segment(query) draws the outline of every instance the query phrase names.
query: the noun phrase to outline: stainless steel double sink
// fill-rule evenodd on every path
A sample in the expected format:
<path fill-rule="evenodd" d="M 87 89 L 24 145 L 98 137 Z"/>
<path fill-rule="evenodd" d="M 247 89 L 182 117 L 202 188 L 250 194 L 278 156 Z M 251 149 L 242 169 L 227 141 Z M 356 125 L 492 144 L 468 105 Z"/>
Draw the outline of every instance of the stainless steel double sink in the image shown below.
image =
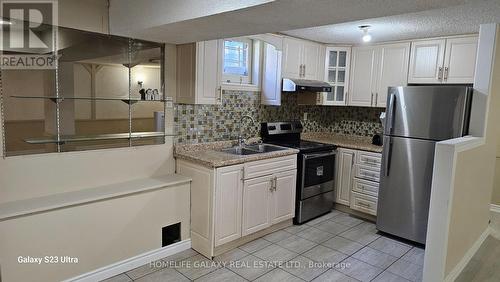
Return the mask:
<path fill-rule="evenodd" d="M 221 151 L 229 154 L 238 155 L 251 155 L 255 154 L 272 152 L 277 151 L 287 150 L 288 148 L 267 144 L 256 144 L 254 145 L 243 146 L 241 148 L 240 146 L 223 149 Z"/>

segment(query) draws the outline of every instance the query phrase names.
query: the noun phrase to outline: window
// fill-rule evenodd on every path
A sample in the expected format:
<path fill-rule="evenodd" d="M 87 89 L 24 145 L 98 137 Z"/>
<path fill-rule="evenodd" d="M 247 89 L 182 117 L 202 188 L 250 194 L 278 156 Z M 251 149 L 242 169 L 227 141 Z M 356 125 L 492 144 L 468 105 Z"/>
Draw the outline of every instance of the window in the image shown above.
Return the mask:
<path fill-rule="evenodd" d="M 223 53 L 223 70 L 222 81 L 225 83 L 232 83 L 247 84 L 251 83 L 252 63 L 252 40 L 246 39 L 228 39 L 224 40 Z"/>

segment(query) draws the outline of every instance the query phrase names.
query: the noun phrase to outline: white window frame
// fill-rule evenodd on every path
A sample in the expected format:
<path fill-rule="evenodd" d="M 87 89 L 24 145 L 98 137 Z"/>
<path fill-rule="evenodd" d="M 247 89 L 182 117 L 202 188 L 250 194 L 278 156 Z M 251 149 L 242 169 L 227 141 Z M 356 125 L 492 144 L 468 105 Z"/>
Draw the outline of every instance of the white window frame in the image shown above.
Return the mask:
<path fill-rule="evenodd" d="M 222 47 L 222 62 L 221 71 L 222 75 L 221 79 L 223 84 L 251 84 L 252 82 L 253 65 L 254 59 L 253 60 L 254 51 L 253 53 L 254 43 L 252 39 L 242 38 L 230 38 L 222 40 Z M 224 45 L 225 41 L 231 41 L 242 42 L 248 44 L 248 49 L 247 64 L 248 68 L 247 72 L 249 74 L 245 76 L 241 75 L 228 74 L 224 73 Z"/>

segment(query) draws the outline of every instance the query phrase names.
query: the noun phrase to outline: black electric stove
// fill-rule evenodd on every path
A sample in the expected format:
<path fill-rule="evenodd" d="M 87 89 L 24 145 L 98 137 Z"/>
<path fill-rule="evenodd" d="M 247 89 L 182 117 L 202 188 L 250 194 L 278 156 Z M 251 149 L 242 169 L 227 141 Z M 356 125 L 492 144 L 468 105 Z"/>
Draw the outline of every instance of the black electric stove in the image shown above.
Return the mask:
<path fill-rule="evenodd" d="M 300 121 L 290 121 L 286 122 L 269 122 L 261 123 L 261 136 L 264 142 L 267 143 L 298 149 L 301 153 L 310 152 L 330 150 L 335 150 L 336 146 L 334 145 L 301 140 L 301 133 L 303 129 L 302 125 Z"/>
<path fill-rule="evenodd" d="M 277 145 L 298 149 L 297 162 L 298 169 L 296 187 L 296 205 L 294 223 L 301 224 L 321 215 L 331 211 L 333 206 L 334 198 L 335 153 L 336 145 L 301 140 L 300 136 L 303 128 L 300 121 L 290 121 L 288 122 L 267 122 L 261 124 L 261 137 L 264 142 Z"/>

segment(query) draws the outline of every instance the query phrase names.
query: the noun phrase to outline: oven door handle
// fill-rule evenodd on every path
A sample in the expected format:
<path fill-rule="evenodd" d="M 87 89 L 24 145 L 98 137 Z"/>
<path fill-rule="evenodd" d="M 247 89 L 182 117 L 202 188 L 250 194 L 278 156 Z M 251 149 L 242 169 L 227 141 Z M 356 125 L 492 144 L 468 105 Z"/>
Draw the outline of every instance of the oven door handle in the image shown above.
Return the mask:
<path fill-rule="evenodd" d="M 336 155 L 336 152 L 334 151 L 330 151 L 332 152 L 324 153 L 315 153 L 305 154 L 303 155 L 303 159 L 306 160 L 316 158 L 324 157 L 329 156 Z"/>

